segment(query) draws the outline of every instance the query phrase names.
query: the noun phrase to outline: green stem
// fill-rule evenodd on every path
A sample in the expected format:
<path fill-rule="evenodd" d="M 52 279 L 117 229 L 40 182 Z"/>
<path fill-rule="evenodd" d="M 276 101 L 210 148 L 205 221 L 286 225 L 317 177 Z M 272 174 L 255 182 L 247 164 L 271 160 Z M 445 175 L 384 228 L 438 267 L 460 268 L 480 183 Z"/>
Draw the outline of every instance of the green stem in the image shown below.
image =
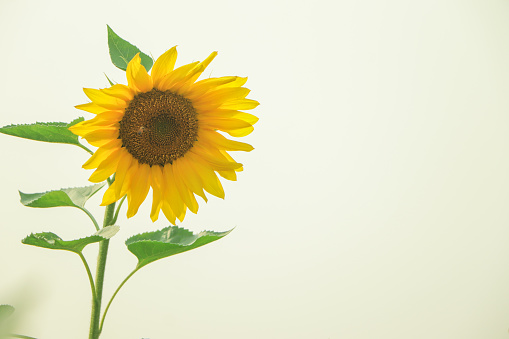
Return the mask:
<path fill-rule="evenodd" d="M 109 301 L 105 310 L 103 314 L 99 329 L 99 333 L 103 332 L 102 331 L 106 315 L 109 309 L 109 308 L 113 301 L 115 297 L 120 290 L 123 286 L 129 279 L 135 273 L 139 270 L 139 267 L 136 267 L 122 282 L 118 287 L 114 293 Z"/>
<path fill-rule="evenodd" d="M 95 153 L 93 152 L 85 146 L 80 143 L 79 145 L 78 143 L 78 146 L 86 151 L 90 154 L 92 155 Z"/>
<path fill-rule="evenodd" d="M 107 254 L 110 240 L 106 239 L 99 243 L 99 250 L 95 283 L 96 297 L 92 302 L 92 307 L 90 328 L 89 339 L 98 339 L 100 334 L 99 328 L 99 324 L 101 309 L 102 296 Z M 106 206 L 103 227 L 107 227 L 112 225 L 113 215 L 115 208 L 115 203 Z"/>
<path fill-rule="evenodd" d="M 124 196 L 120 201 L 117 207 L 112 223 L 115 224 L 117 220 L 120 209 L 123 203 L 126 198 L 126 195 L 124 195 Z"/>
<path fill-rule="evenodd" d="M 84 208 L 79 208 L 83 211 L 88 215 L 94 224 L 95 227 L 98 232 L 100 229 L 100 228 L 95 218 L 87 209 L 83 207 Z"/>
<path fill-rule="evenodd" d="M 94 300 L 96 299 L 96 292 L 93 278 L 88 264 L 85 258 L 81 252 L 76 253 L 79 255 L 85 267 L 89 280 L 91 287 L 93 301 Z"/>

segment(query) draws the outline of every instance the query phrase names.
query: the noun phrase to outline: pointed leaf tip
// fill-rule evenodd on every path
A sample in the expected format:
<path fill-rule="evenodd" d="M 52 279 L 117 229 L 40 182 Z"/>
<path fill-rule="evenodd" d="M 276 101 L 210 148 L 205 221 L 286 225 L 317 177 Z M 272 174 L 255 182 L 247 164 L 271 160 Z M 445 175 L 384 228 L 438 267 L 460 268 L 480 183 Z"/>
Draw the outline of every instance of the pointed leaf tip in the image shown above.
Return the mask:
<path fill-rule="evenodd" d="M 31 124 L 13 124 L 1 127 L 0 128 L 0 133 L 27 139 L 45 142 L 69 144 L 78 146 L 84 149 L 84 147 L 79 141 L 77 136 L 68 129 L 70 127 L 84 120 L 84 118 L 80 117 L 69 123 L 61 122 L 38 122 Z"/>
<path fill-rule="evenodd" d="M 118 232 L 119 228 L 118 226 L 108 226 L 90 236 L 74 240 L 65 241 L 55 234 L 51 232 L 33 233 L 22 240 L 22 243 L 39 247 L 58 250 L 65 250 L 77 253 L 80 253 L 83 249 L 87 245 L 111 238 Z"/>
<path fill-rule="evenodd" d="M 152 58 L 146 54 L 140 51 L 140 49 L 132 44 L 123 39 L 113 31 L 109 25 L 107 25 L 108 37 L 108 42 L 110 57 L 113 64 L 118 68 L 126 71 L 128 64 L 134 56 L 138 53 L 140 53 L 141 63 L 145 68 L 147 72 L 151 69 L 153 62 Z"/>
<path fill-rule="evenodd" d="M 98 184 L 84 187 L 67 188 L 39 193 L 26 194 L 20 191 L 20 200 L 23 205 L 30 207 L 40 208 L 59 207 L 68 206 L 72 207 L 83 208 L 86 202 L 91 197 L 103 187 L 104 187 L 105 183 Z"/>
<path fill-rule="evenodd" d="M 148 264 L 157 260 L 194 249 L 217 240 L 229 234 L 232 230 L 221 232 L 203 231 L 195 235 L 189 230 L 175 226 L 170 226 L 158 231 L 145 233 L 136 235 L 126 240 L 126 244 L 129 251 L 135 255 L 138 259 L 138 263 L 137 267 L 140 268 Z"/>

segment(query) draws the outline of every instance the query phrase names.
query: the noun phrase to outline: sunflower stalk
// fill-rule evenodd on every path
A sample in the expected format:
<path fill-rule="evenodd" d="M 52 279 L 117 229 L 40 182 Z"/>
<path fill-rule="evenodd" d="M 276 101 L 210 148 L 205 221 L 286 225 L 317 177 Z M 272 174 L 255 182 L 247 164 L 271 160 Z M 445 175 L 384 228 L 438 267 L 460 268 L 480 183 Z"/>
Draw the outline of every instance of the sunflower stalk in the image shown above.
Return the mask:
<path fill-rule="evenodd" d="M 100 335 L 100 331 L 99 328 L 103 289 L 107 255 L 109 246 L 109 239 L 105 239 L 99 243 L 99 250 L 95 283 L 95 297 L 92 301 L 92 306 L 89 339 L 98 339 Z M 103 228 L 111 226 L 113 222 L 115 207 L 115 203 L 106 206 L 103 224 Z"/>

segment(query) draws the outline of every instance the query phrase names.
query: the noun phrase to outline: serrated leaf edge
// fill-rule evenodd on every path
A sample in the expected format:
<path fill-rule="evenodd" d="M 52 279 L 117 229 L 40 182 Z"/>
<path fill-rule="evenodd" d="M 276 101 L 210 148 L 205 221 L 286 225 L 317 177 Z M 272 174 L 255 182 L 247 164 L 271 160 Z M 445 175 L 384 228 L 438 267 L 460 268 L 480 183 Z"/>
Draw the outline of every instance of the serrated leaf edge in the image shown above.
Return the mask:
<path fill-rule="evenodd" d="M 122 41 L 126 42 L 127 43 L 132 47 L 133 47 L 135 51 L 140 54 L 140 59 L 142 55 L 143 55 L 152 59 L 152 64 L 147 71 L 148 72 L 153 67 L 154 59 L 154 58 L 145 53 L 138 47 L 132 43 L 128 41 L 119 35 L 108 25 L 107 25 L 108 47 L 109 47 L 110 39 L 110 31 L 118 38 Z M 126 65 L 125 68 L 121 67 L 117 65 L 113 62 L 113 58 L 111 54 L 111 50 L 112 49 L 108 48 L 109 52 L 110 58 L 114 66 L 124 71 L 126 71 L 128 65 L 130 61 L 126 59 L 122 53 L 119 53 L 119 57 L 123 60 Z M 120 48 L 118 48 L 118 44 L 114 41 L 112 39 L 111 43 L 112 42 L 117 50 L 120 51 Z"/>
<path fill-rule="evenodd" d="M 42 195 L 38 198 L 30 201 L 27 205 L 35 202 L 39 200 L 44 196 L 49 193 L 54 192 L 58 192 L 60 191 L 68 196 L 70 200 L 69 195 L 65 192 L 62 190 L 70 189 L 83 188 L 92 187 L 96 186 L 101 185 L 90 197 L 91 197 L 97 193 L 98 191 L 104 187 L 105 183 L 100 183 L 95 185 L 76 187 L 69 187 L 46 191 L 45 192 L 27 193 L 23 192 L 19 190 L 17 191 L 21 194 L 29 195 L 32 194 L 40 194 Z M 80 208 L 78 205 L 74 205 L 75 207 Z M 66 206 L 61 206 L 64 207 Z"/>
<path fill-rule="evenodd" d="M 39 126 L 44 125 L 42 126 L 61 127 L 68 127 L 66 126 L 70 123 L 64 122 L 34 122 L 36 123 L 20 124 L 12 124 L 1 127 L 0 128 L 1 129 L 5 128 L 9 128 L 23 126 L 33 126 L 37 125 Z M 55 125 L 57 124 L 64 124 L 62 125 Z"/>
<path fill-rule="evenodd" d="M 168 226 L 160 230 L 153 231 L 149 231 L 142 233 L 137 234 L 132 236 L 127 239 L 126 239 L 125 243 L 128 247 L 128 245 L 140 242 L 151 242 L 166 243 L 161 241 L 148 239 L 142 239 L 137 241 L 133 241 L 129 243 L 130 240 L 135 237 L 158 232 L 161 232 L 168 228 L 174 227 L 178 227 L 180 229 L 190 232 L 192 236 L 196 236 L 196 235 L 200 236 L 201 234 L 206 232 L 215 233 L 225 233 L 224 236 L 225 236 L 232 232 L 235 228 L 235 227 L 227 231 L 220 232 L 216 231 L 208 230 L 199 231 L 201 232 L 195 234 L 190 230 L 186 228 L 175 226 Z M 189 246 L 195 243 L 197 239 L 198 241 L 199 236 L 195 241 L 190 244 L 186 245 L 184 245 L 176 243 L 170 243 L 174 245 L 185 246 Z M 210 235 L 213 236 L 215 235 Z"/>
<path fill-rule="evenodd" d="M 91 235 L 76 239 L 68 240 L 64 240 L 59 236 L 56 234 L 52 232 L 44 232 L 33 233 L 33 232 L 29 235 L 22 239 L 21 243 L 26 244 L 25 240 L 31 237 L 39 234 L 50 233 L 54 235 L 61 241 L 67 242 L 85 240 L 85 239 L 97 236 L 102 238 L 105 240 L 111 239 L 117 233 L 120 228 L 120 227 L 115 225 L 111 225 L 107 227 L 114 227 L 118 228 L 116 232 L 112 236 L 108 238 L 103 236 L 103 235 L 98 234 L 102 229 Z M 76 252 L 70 249 L 57 249 L 60 250 L 65 250 L 73 252 Z M 26 245 L 31 245 L 34 246 L 36 245 L 28 244 Z M 52 243 L 47 242 L 50 244 Z M 38 247 L 40 246 L 35 246 Z"/>
<path fill-rule="evenodd" d="M 79 117 L 69 122 L 41 122 L 37 121 L 33 123 L 13 124 L 7 125 L 0 127 L 0 130 L 6 128 L 10 128 L 24 126 L 33 126 L 37 125 L 40 126 L 61 127 L 67 127 L 72 124 L 81 119 L 85 120 L 84 117 Z"/>

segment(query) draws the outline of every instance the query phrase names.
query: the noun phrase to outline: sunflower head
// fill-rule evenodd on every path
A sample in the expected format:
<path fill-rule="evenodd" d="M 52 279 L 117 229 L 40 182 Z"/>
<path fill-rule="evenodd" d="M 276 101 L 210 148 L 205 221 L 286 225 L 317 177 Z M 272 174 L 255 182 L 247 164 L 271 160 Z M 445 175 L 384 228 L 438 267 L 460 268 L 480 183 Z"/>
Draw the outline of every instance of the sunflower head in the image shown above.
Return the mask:
<path fill-rule="evenodd" d="M 207 201 L 206 192 L 224 199 L 224 191 L 217 175 L 229 180 L 236 180 L 236 172 L 242 171 L 242 164 L 236 162 L 227 151 L 250 151 L 254 148 L 248 144 L 226 138 L 222 132 L 234 137 L 241 137 L 250 134 L 258 118 L 242 111 L 255 108 L 259 103 L 246 97 L 250 91 L 243 86 L 247 79 L 233 76 L 197 80 L 204 70 L 218 53 L 214 52 L 202 62 L 197 62 L 174 68 L 177 56 L 177 48 L 173 47 L 156 60 L 150 75 L 144 67 L 138 54 L 129 62 L 126 71 L 128 85 L 117 84 L 105 89 L 83 89 L 91 102 L 75 107 L 97 115 L 92 119 L 84 121 L 71 127 L 72 132 L 82 137 L 98 149 L 84 165 L 84 169 L 95 169 L 89 180 L 93 182 L 102 182 L 115 173 L 115 179 L 103 196 L 102 205 L 108 205 L 127 195 L 128 203 L 127 217 L 134 216 L 152 188 L 153 198 L 151 217 L 153 221 L 157 220 L 161 210 L 171 223 L 175 224 L 176 219 L 183 220 L 187 210 L 196 213 L 198 209 L 196 195 Z"/>

